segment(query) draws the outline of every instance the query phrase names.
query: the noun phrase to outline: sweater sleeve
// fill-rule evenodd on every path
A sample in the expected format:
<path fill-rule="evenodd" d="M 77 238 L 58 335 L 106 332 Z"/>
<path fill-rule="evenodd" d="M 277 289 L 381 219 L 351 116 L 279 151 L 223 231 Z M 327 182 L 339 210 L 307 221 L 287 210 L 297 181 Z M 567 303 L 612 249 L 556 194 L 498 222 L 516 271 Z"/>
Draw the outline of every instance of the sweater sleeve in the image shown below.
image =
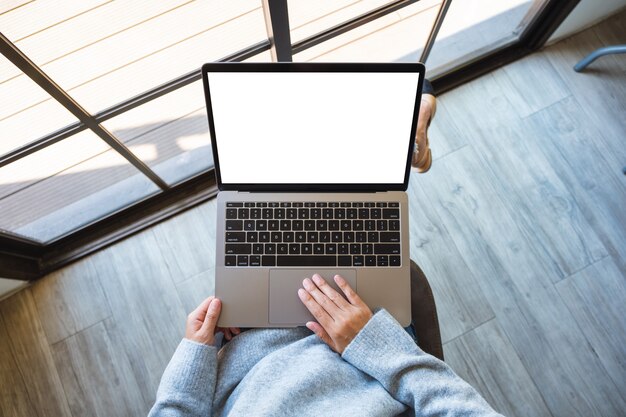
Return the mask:
<path fill-rule="evenodd" d="M 177 349 L 165 370 L 158 389 L 156 401 L 149 413 L 149 417 L 164 416 L 171 417 L 175 416 L 186 417 L 211 415 L 211 411 L 217 375 L 217 347 L 209 346 L 194 342 L 183 338 Z"/>
<path fill-rule="evenodd" d="M 394 318 L 387 311 L 380 309 L 370 320 L 343 352 L 343 358 L 354 366 L 377 380 L 395 399 L 416 410 L 416 415 L 429 416 L 494 416 L 498 415 L 472 387 L 453 372 L 445 363 L 422 351 Z"/>

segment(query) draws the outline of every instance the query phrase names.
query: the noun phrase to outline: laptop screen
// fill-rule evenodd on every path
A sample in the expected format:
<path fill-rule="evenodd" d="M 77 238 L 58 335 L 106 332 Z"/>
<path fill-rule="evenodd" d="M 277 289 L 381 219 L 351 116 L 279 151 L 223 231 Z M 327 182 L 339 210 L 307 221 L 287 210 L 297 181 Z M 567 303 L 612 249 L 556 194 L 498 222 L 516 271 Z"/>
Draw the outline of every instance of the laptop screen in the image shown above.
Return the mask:
<path fill-rule="evenodd" d="M 411 144 L 413 118 L 417 108 L 416 104 L 420 73 L 416 72 L 209 72 L 207 77 L 211 108 L 209 114 L 214 130 L 214 149 L 222 184 L 402 184 L 406 180 L 408 152 Z"/>

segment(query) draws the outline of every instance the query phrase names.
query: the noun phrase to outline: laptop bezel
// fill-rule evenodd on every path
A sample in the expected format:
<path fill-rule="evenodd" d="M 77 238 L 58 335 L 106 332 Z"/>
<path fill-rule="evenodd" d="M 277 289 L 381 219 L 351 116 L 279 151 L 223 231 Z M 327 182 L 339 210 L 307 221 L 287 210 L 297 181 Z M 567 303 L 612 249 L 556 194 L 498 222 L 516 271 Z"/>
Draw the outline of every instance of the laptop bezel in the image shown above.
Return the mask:
<path fill-rule="evenodd" d="M 331 192 L 335 191 L 350 192 L 377 191 L 407 191 L 409 178 L 411 162 L 418 119 L 425 72 L 425 66 L 421 63 L 289 63 L 285 62 L 277 63 L 251 63 L 217 62 L 215 63 L 207 63 L 202 66 L 202 75 L 214 164 L 215 173 L 219 190 L 267 192 Z M 334 183 L 309 184 L 293 183 L 223 183 L 221 177 L 219 158 L 210 94 L 208 76 L 209 72 L 358 72 L 415 73 L 419 74 L 410 136 L 407 140 L 407 155 L 404 179 L 402 183 L 384 184 L 380 183 L 368 184 L 364 183 L 358 184 Z"/>

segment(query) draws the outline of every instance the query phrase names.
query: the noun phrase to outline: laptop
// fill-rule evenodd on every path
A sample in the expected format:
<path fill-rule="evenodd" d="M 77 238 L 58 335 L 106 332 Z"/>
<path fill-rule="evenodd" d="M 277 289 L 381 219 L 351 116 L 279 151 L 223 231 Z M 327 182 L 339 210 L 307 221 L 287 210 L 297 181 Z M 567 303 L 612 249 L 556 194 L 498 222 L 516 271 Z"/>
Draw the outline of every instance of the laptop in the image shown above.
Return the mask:
<path fill-rule="evenodd" d="M 333 279 L 335 274 L 342 275 L 370 308 L 385 307 L 404 327 L 411 322 L 409 237 L 407 189 L 425 67 L 417 63 L 209 63 L 202 66 L 202 72 L 216 176 L 218 185 L 216 239 L 215 295 L 223 301 L 219 327 L 289 327 L 303 325 L 313 318 L 296 294 L 304 279 L 318 273 L 337 289 Z"/>

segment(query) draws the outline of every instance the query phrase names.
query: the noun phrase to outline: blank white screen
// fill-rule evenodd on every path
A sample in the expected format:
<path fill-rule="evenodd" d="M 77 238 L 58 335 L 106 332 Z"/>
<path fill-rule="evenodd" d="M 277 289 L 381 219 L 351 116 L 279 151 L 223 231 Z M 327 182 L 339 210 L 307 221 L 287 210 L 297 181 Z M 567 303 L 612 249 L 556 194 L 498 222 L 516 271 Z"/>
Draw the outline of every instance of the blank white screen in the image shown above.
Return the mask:
<path fill-rule="evenodd" d="M 401 184 L 404 180 L 419 74 L 415 73 L 276 73 L 217 72 L 208 74 L 209 85 L 222 183 L 330 184 L 335 183 L 360 184 Z"/>

